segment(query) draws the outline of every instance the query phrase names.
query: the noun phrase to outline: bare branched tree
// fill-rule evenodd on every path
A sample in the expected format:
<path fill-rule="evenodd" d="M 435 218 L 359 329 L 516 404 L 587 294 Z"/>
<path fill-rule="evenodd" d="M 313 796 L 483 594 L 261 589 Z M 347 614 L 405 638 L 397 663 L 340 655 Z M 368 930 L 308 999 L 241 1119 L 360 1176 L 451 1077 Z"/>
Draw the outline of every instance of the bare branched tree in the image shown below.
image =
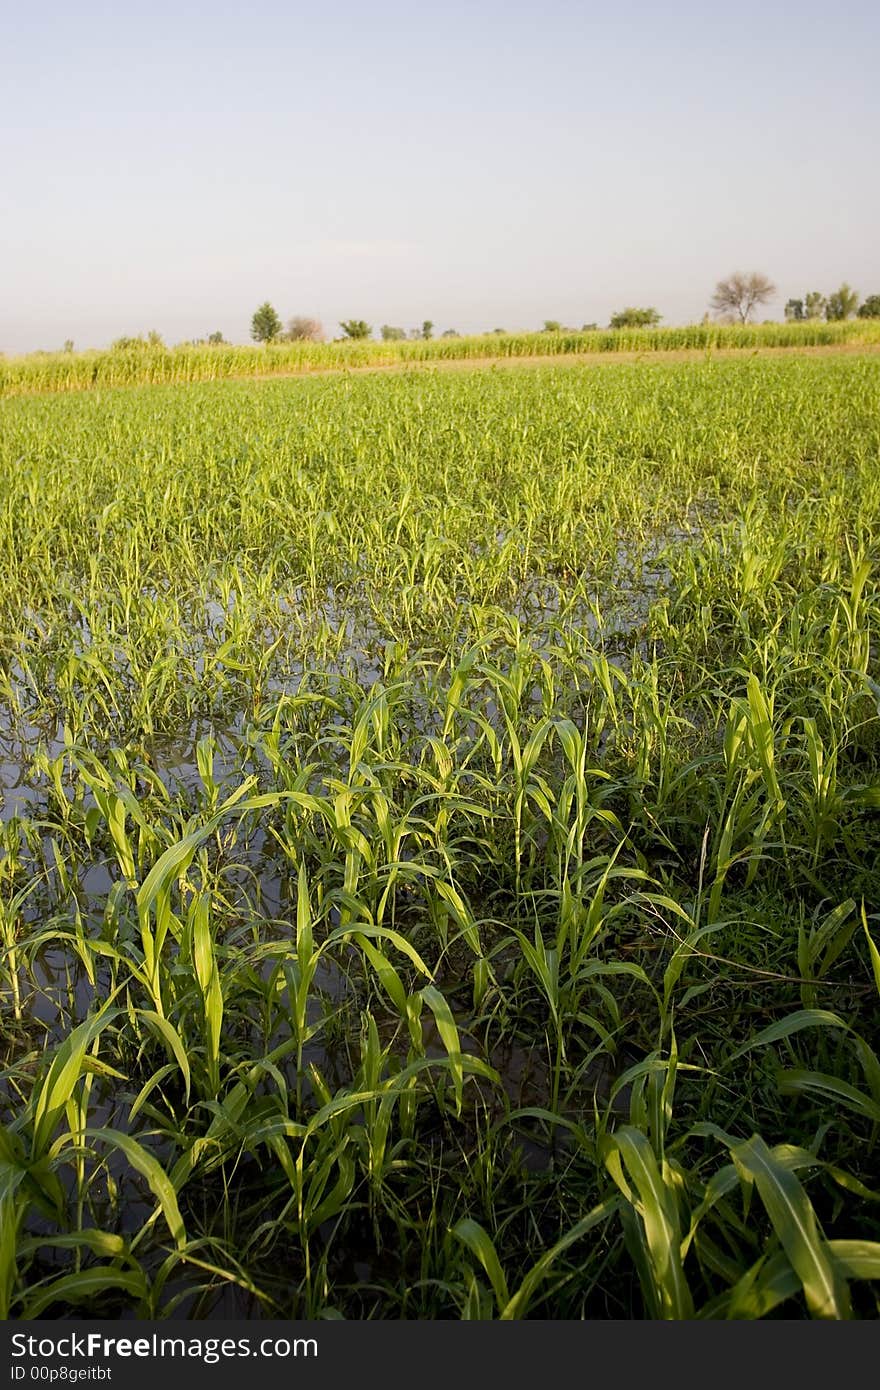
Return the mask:
<path fill-rule="evenodd" d="M 291 341 L 308 341 L 321 342 L 324 338 L 323 327 L 317 319 L 303 316 L 294 316 L 288 321 L 286 337 Z"/>
<path fill-rule="evenodd" d="M 756 272 L 744 273 L 738 272 L 718 282 L 710 303 L 714 312 L 721 317 L 730 317 L 744 324 L 748 322 L 754 308 L 771 300 L 776 295 L 776 287 L 765 275 Z"/>

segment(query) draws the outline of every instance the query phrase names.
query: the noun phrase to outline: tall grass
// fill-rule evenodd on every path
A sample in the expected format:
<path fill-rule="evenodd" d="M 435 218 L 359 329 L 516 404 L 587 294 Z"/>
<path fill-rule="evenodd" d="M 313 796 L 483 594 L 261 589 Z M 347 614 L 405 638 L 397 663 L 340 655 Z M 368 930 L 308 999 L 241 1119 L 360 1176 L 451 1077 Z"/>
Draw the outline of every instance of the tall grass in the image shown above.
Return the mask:
<path fill-rule="evenodd" d="M 880 989 L 880 548 L 880 361 L 857 355 L 496 372 L 343 377 L 8 400 L 0 408 L 0 776 L 0 1316 L 200 1316 L 231 1308 L 260 1317 L 875 1317 L 880 1260 L 878 993 Z"/>
<path fill-rule="evenodd" d="M 39 353 L 0 359 L 0 396 L 160 383 L 175 384 L 296 372 L 328 371 L 437 362 L 572 354 L 649 353 L 666 351 L 876 345 L 880 340 L 880 331 L 870 319 L 847 322 L 734 326 L 715 324 L 632 330 L 597 330 L 582 332 L 495 334 L 401 342 L 345 341 L 322 344 L 302 342 L 252 346 L 166 346 L 145 344 L 125 348 L 74 353 Z"/>

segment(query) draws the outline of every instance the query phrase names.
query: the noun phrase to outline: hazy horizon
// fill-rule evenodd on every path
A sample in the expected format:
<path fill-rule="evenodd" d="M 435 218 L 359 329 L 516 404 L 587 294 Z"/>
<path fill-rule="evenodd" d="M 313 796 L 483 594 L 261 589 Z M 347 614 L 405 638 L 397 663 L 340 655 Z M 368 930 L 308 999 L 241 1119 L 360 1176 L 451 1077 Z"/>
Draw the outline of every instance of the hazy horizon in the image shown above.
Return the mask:
<path fill-rule="evenodd" d="M 578 328 L 628 305 L 653 305 L 669 324 L 702 319 L 716 280 L 735 270 L 760 270 L 775 282 L 779 294 L 756 317 L 781 319 L 787 298 L 849 282 L 864 296 L 880 292 L 880 194 L 874 172 L 880 105 L 875 59 L 880 48 L 880 7 L 846 0 L 839 7 L 745 3 L 734 16 L 693 3 L 598 5 L 551 0 L 542 7 L 491 2 L 420 10 L 383 0 L 368 9 L 343 0 L 332 11 L 259 0 L 252 6 L 156 3 L 148 12 L 86 1 L 75 12 L 51 0 L 40 12 L 17 12 L 5 36 L 0 351 L 106 346 L 115 337 L 157 330 L 170 343 L 220 330 L 230 341 L 247 342 L 254 309 L 267 298 L 283 318 L 314 315 L 332 338 L 344 317 L 411 328 L 429 317 L 437 332 L 537 328 L 549 317 Z"/>

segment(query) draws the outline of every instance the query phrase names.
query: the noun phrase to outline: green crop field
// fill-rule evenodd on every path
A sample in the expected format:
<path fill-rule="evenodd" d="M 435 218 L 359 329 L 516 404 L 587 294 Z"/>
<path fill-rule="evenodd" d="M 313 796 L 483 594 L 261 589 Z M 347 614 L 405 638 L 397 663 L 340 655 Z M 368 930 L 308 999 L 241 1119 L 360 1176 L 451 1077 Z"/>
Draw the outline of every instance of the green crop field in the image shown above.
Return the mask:
<path fill-rule="evenodd" d="M 683 352 L 858 347 L 880 348 L 880 323 L 870 318 L 845 321 L 747 325 L 697 324 L 692 326 L 610 330 L 506 333 L 412 341 L 341 340 L 328 343 L 278 342 L 263 346 L 180 344 L 174 347 L 133 339 L 128 346 L 82 352 L 40 352 L 4 359 L 0 354 L 0 397 L 39 392 L 75 391 L 141 384 L 175 384 L 295 373 L 322 372 L 502 358 L 627 353 Z"/>
<path fill-rule="evenodd" d="M 490 368 L 108 389 L 53 357 L 45 380 L 5 363 L 0 408 L 0 785 L 0 1316 L 513 1318 L 876 1317 L 880 1261 L 880 356 L 850 355 Z M 40 396 L 14 393 L 80 384 L 95 390 Z"/>

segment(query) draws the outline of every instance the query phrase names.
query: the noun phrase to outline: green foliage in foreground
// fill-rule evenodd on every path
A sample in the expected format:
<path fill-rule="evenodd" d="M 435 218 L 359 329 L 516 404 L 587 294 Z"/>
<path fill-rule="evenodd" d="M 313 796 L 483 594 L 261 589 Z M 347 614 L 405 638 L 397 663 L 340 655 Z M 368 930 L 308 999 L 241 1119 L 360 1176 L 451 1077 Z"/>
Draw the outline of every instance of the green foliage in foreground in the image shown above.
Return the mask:
<path fill-rule="evenodd" d="M 304 371 L 329 371 L 371 366 L 378 367 L 420 362 L 465 361 L 491 357 L 519 357 L 654 351 L 817 347 L 880 344 L 880 327 L 870 319 L 828 323 L 812 319 L 807 322 L 753 325 L 704 324 L 664 328 L 624 325 L 598 331 L 594 326 L 578 332 L 548 321 L 545 331 L 519 334 L 500 329 L 481 336 L 459 337 L 455 334 L 404 341 L 384 336 L 381 342 L 369 341 L 370 325 L 354 319 L 342 325 L 347 338 L 331 343 L 274 341 L 281 332 L 281 320 L 262 346 L 179 344 L 176 348 L 136 339 L 110 351 L 40 353 L 0 360 L 0 396 L 152 384 L 179 384 Z M 274 315 L 270 304 L 261 308 Z"/>
<path fill-rule="evenodd" d="M 4 402 L 0 451 L 0 677 L 4 712 L 0 875 L 0 1316 L 205 1315 L 215 1308 L 286 1317 L 876 1317 L 880 1261 L 878 993 L 880 948 L 880 360 L 850 357 L 321 379 L 118 392 Z"/>

